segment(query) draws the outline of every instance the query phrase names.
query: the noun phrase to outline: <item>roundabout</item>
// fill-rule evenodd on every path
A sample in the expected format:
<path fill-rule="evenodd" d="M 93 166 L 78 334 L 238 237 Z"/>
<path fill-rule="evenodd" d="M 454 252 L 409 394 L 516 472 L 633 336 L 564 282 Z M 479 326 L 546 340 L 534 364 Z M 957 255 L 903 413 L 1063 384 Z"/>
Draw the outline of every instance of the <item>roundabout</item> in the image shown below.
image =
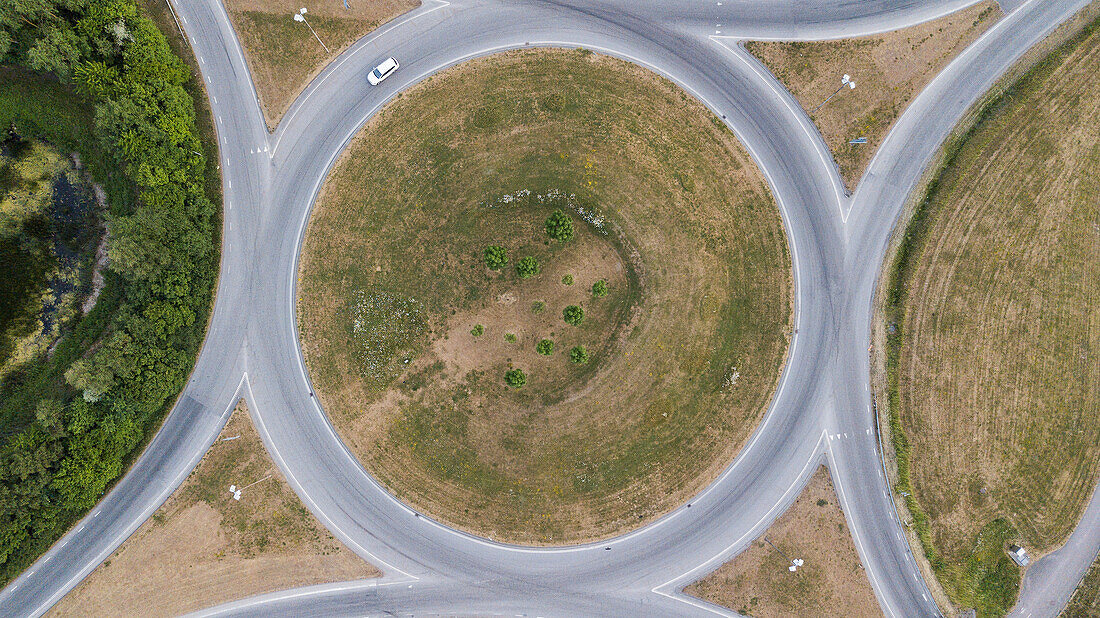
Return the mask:
<path fill-rule="evenodd" d="M 625 62 L 582 50 L 545 49 L 490 56 L 450 69 L 392 102 L 348 147 L 323 188 L 303 246 L 298 313 L 305 359 L 322 405 L 353 452 L 390 491 L 423 513 L 480 536 L 519 544 L 558 545 L 614 536 L 648 523 L 698 493 L 728 465 L 758 423 L 773 393 L 790 333 L 789 259 L 777 210 L 750 158 L 719 120 L 670 83 Z M 569 234 L 550 234 L 557 220 Z M 448 111 L 422 122 L 433 109 Z"/>
<path fill-rule="evenodd" d="M 660 8 L 533 2 L 430 2 L 358 42 L 322 72 L 292 107 L 273 136 L 266 131 L 239 47 L 218 1 L 174 5 L 201 62 L 221 141 L 226 207 L 222 271 L 214 313 L 202 354 L 176 408 L 135 466 L 84 520 L 0 595 L 4 613 L 40 615 L 117 547 L 187 475 L 220 430 L 236 398 L 244 396 L 271 457 L 308 509 L 351 550 L 382 569 L 384 578 L 277 592 L 212 608 L 207 615 L 536 613 L 544 615 L 700 615 L 724 611 L 682 594 L 682 589 L 740 551 L 791 504 L 820 462 L 827 461 L 864 568 L 886 616 L 937 615 L 896 517 L 881 461 L 868 390 L 869 314 L 877 270 L 908 190 L 957 120 L 1016 59 L 1083 3 L 1031 2 L 1018 6 L 957 59 L 912 102 L 884 143 L 851 200 L 846 197 L 823 143 L 779 85 L 736 44 L 747 35 L 829 37 L 878 31 L 929 19 L 945 9 L 939 3 L 886 2 L 870 14 L 833 2 L 816 3 L 795 15 L 785 6 L 669 4 Z M 327 174 L 360 128 L 398 94 L 445 68 L 476 57 L 527 46 L 582 47 L 627 60 L 669 79 L 720 118 L 750 153 L 778 206 L 791 255 L 793 332 L 783 371 L 764 415 L 730 465 L 701 490 L 652 523 L 603 542 L 535 549 L 492 541 L 458 530 L 402 504 L 367 473 L 319 405 L 300 353 L 296 313 L 298 258 L 309 214 Z M 1083 549 L 1057 558 L 1032 587 L 1024 580 L 1022 607 L 1068 595 L 1069 572 L 1084 572 Z M 365 72 L 389 55 L 400 59 L 402 68 L 376 88 L 366 84 Z M 519 189 L 501 186 L 486 198 Z M 1096 548 L 1094 535 L 1080 545 Z M 1097 526 L 1081 526 L 1087 537 Z"/>

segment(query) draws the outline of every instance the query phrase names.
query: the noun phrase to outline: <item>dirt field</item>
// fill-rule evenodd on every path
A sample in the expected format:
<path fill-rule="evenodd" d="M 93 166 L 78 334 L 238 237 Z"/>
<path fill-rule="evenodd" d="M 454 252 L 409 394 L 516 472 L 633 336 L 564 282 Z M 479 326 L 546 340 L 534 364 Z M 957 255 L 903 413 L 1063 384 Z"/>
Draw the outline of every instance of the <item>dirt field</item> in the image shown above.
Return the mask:
<path fill-rule="evenodd" d="M 833 154 L 849 191 L 854 189 L 872 157 L 896 119 L 909 103 L 949 62 L 1002 16 L 999 6 L 992 0 L 987 1 L 933 21 L 901 30 L 877 35 L 827 42 L 746 42 L 746 48 L 768 66 L 811 116 Z M 856 83 L 854 91 L 846 87 L 817 111 L 812 111 L 840 87 L 843 74 L 849 74 Z M 848 141 L 865 136 L 867 144 L 851 145 Z"/>
<path fill-rule="evenodd" d="M 1078 586 L 1066 607 L 1060 615 L 1061 618 L 1095 618 L 1100 616 L 1100 557 L 1091 566 Z"/>
<path fill-rule="evenodd" d="M 1100 209 L 1097 205 L 1100 140 L 1088 120 L 1100 112 L 1100 34 L 1090 30 L 1037 66 L 984 113 L 976 127 L 952 153 L 907 231 L 908 244 L 886 312 L 896 333 L 889 336 L 897 383 L 897 412 L 908 441 L 908 471 L 916 506 L 916 523 L 935 572 L 954 603 L 979 609 L 979 615 L 999 615 L 1014 604 L 1020 575 L 1002 550 L 1005 543 L 1020 542 L 1037 556 L 1061 543 L 1075 524 L 1100 472 L 1100 362 L 1100 322 L 1096 310 L 1100 287 Z"/>
<path fill-rule="evenodd" d="M 420 0 L 349 0 L 349 9 L 344 8 L 342 0 L 325 0 L 320 3 L 304 3 L 299 0 L 225 0 L 225 6 L 244 50 L 269 128 L 274 129 L 293 101 L 315 75 L 343 50 L 381 24 L 418 6 Z M 294 21 L 291 16 L 303 6 L 308 9 L 306 17 L 318 37 L 330 51 L 326 52 L 305 24 Z"/>
<path fill-rule="evenodd" d="M 765 618 L 794 616 L 843 616 L 858 617 L 881 616 L 881 610 L 861 564 L 826 468 L 822 465 L 790 509 L 776 520 L 764 535 L 743 552 L 703 579 L 686 588 L 686 593 L 750 616 Z M 793 559 L 803 559 L 805 564 L 794 573 L 787 571 Z"/>
<path fill-rule="evenodd" d="M 674 86 L 634 66 L 584 51 L 540 50 L 481 59 L 429 80 L 373 120 L 344 155 L 317 204 L 303 251 L 299 313 L 304 353 L 326 410 L 364 464 L 398 496 L 453 525 L 493 538 L 528 544 L 558 544 L 611 535 L 647 522 L 698 490 L 728 463 L 759 419 L 772 393 L 785 351 L 790 317 L 790 265 L 779 217 L 761 176 L 730 131 Z M 578 236 L 567 244 L 547 240 L 542 222 L 558 206 L 571 214 Z M 481 252 L 490 244 L 506 246 L 510 262 L 501 272 L 486 269 Z M 543 264 L 539 276 L 520 280 L 513 266 L 528 254 Z M 586 317 L 579 327 L 563 322 L 563 309 L 572 303 L 583 307 Z M 509 388 L 501 378 L 512 367 L 527 373 L 523 388 Z M 571 363 L 568 352 L 579 344 L 589 351 L 588 364 Z M 608 281 L 610 293 L 597 299 L 590 289 L 599 278 Z M 537 354 L 535 346 L 542 338 L 555 341 L 552 355 Z"/>
<path fill-rule="evenodd" d="M 242 402 L 205 458 L 163 506 L 108 559 L 51 610 L 51 616 L 171 616 L 271 591 L 297 586 L 381 576 L 379 571 L 342 546 L 301 504 L 269 458 Z M 240 501 L 234 500 L 228 489 L 231 484 L 244 487 Z"/>

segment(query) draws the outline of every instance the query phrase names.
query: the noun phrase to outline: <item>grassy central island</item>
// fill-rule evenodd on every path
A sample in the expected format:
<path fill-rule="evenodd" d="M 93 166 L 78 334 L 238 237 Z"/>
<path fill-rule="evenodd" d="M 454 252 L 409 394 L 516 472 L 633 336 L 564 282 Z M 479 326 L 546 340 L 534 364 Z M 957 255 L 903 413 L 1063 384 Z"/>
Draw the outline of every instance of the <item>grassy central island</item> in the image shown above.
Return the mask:
<path fill-rule="evenodd" d="M 299 315 L 303 352 L 325 410 L 363 464 L 397 496 L 443 522 L 498 540 L 527 544 L 573 543 L 612 535 L 642 525 L 688 499 L 729 464 L 769 403 L 786 353 L 791 313 L 790 261 L 780 218 L 760 173 L 730 131 L 699 103 L 665 80 L 627 63 L 581 50 L 530 50 L 483 58 L 444 72 L 405 93 L 369 123 L 344 154 L 322 191 L 309 227 L 300 266 Z"/>

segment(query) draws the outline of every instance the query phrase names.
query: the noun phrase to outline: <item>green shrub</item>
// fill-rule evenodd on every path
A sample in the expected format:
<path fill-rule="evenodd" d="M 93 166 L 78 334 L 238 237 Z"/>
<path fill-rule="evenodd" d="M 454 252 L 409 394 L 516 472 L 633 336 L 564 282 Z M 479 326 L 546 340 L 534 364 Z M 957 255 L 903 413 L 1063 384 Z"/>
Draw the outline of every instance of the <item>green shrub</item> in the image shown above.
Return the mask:
<path fill-rule="evenodd" d="M 585 316 L 583 308 L 577 305 L 568 305 L 563 311 L 563 318 L 566 323 L 576 326 L 579 326 L 583 321 Z"/>
<path fill-rule="evenodd" d="M 510 387 L 515 388 L 519 388 L 525 385 L 527 381 L 527 375 L 522 370 L 517 368 L 518 369 L 511 369 L 504 374 L 504 382 Z"/>
<path fill-rule="evenodd" d="M 484 328 L 482 324 L 477 324 L 472 328 L 471 333 L 474 337 L 480 337 L 484 332 Z"/>
<path fill-rule="evenodd" d="M 502 246 L 496 245 L 489 245 L 484 249 L 483 257 L 486 267 L 493 270 L 501 270 L 508 262 L 506 249 Z"/>
<path fill-rule="evenodd" d="M 545 228 L 547 233 L 551 238 L 560 242 L 566 242 L 573 239 L 574 235 L 574 228 L 572 220 L 565 212 L 560 209 L 556 209 L 547 219 L 545 223 Z"/>
<path fill-rule="evenodd" d="M 547 339 L 542 339 L 537 343 L 536 348 L 536 352 L 541 355 L 548 356 L 553 353 L 554 345 L 554 341 Z"/>
<path fill-rule="evenodd" d="M 562 283 L 567 286 L 572 286 L 574 282 L 574 278 L 572 274 L 567 274 L 562 277 Z"/>
<path fill-rule="evenodd" d="M 517 339 L 516 335 L 513 333 L 505 333 L 504 336 L 504 340 L 509 343 L 514 343 L 518 340 Z"/>
<path fill-rule="evenodd" d="M 545 302 L 541 301 L 535 301 L 532 305 L 531 309 L 533 313 L 538 314 L 542 313 L 546 307 Z"/>
<path fill-rule="evenodd" d="M 600 279 L 593 284 L 592 288 L 592 292 L 593 296 L 598 298 L 603 297 L 607 295 L 609 291 L 609 287 L 605 279 Z"/>
<path fill-rule="evenodd" d="M 541 269 L 541 267 L 537 260 L 532 256 L 525 256 L 516 263 L 516 272 L 519 277 L 523 279 L 526 279 L 538 274 Z"/>
<path fill-rule="evenodd" d="M 571 349 L 569 356 L 571 362 L 575 364 L 585 364 L 588 362 L 589 358 L 588 352 L 584 346 L 576 346 Z"/>
<path fill-rule="evenodd" d="M 0 481 L 0 583 L 31 562 L 104 494 L 162 419 L 186 381 L 204 336 L 218 265 L 220 207 L 213 201 L 218 189 L 207 185 L 205 147 L 196 126 L 190 72 L 152 21 L 142 16 L 133 0 L 74 2 L 46 0 L 14 4 L 9 19 L 0 20 L 0 41 L 5 61 L 48 74 L 82 96 L 85 108 L 94 109 L 94 123 L 81 127 L 84 135 L 74 147 L 109 194 L 110 265 L 105 273 L 107 285 L 97 305 L 58 346 L 55 356 L 28 364 L 23 384 L 5 384 L 0 399 L 0 418 L 34 418 L 22 426 L 6 425 Z M 49 120 L 20 112 L 3 124 L 31 137 L 55 132 Z M 15 111 L 5 104 L 2 115 Z"/>

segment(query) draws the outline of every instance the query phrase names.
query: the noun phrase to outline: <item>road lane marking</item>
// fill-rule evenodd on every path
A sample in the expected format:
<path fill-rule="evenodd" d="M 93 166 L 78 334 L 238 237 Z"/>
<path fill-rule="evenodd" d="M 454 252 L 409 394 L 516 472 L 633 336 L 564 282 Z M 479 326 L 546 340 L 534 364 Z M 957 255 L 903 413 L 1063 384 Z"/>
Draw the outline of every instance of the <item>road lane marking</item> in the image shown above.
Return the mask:
<path fill-rule="evenodd" d="M 392 30 L 418 17 L 423 16 L 450 5 L 447 0 L 437 0 L 439 4 L 429 9 L 410 16 L 368 36 L 347 52 L 343 59 L 334 65 L 330 65 L 331 71 L 327 66 L 324 73 L 319 79 L 316 85 L 301 96 L 301 101 L 295 100 L 293 109 L 279 124 L 278 129 L 288 126 L 290 121 L 305 104 L 312 94 L 321 88 L 325 81 L 349 60 L 362 50 L 370 46 L 378 38 Z M 286 130 L 279 131 L 272 153 L 273 157 Z"/>
<path fill-rule="evenodd" d="M 784 89 L 780 90 L 781 86 L 774 77 L 770 77 L 761 72 L 752 61 L 743 56 L 749 52 L 742 53 L 717 40 L 717 38 L 727 39 L 734 38 L 729 36 L 716 37 L 712 35 L 710 39 L 725 49 L 734 57 L 755 73 L 759 79 L 766 83 L 773 93 L 796 120 L 812 144 L 821 164 L 820 169 L 824 170 L 827 178 L 832 186 L 836 199 L 837 207 L 843 223 L 847 223 L 848 216 L 851 210 L 851 199 L 847 213 L 843 207 L 844 199 L 840 192 L 839 186 L 842 182 L 834 162 L 831 166 L 832 156 L 829 152 L 827 158 L 822 150 L 827 148 L 824 144 L 820 131 L 816 132 L 818 139 L 814 139 L 815 132 L 810 130 L 806 123 L 812 124 L 807 113 L 803 109 L 801 114 L 795 111 L 788 99 L 794 96 Z M 741 143 L 748 144 L 742 138 Z"/>

